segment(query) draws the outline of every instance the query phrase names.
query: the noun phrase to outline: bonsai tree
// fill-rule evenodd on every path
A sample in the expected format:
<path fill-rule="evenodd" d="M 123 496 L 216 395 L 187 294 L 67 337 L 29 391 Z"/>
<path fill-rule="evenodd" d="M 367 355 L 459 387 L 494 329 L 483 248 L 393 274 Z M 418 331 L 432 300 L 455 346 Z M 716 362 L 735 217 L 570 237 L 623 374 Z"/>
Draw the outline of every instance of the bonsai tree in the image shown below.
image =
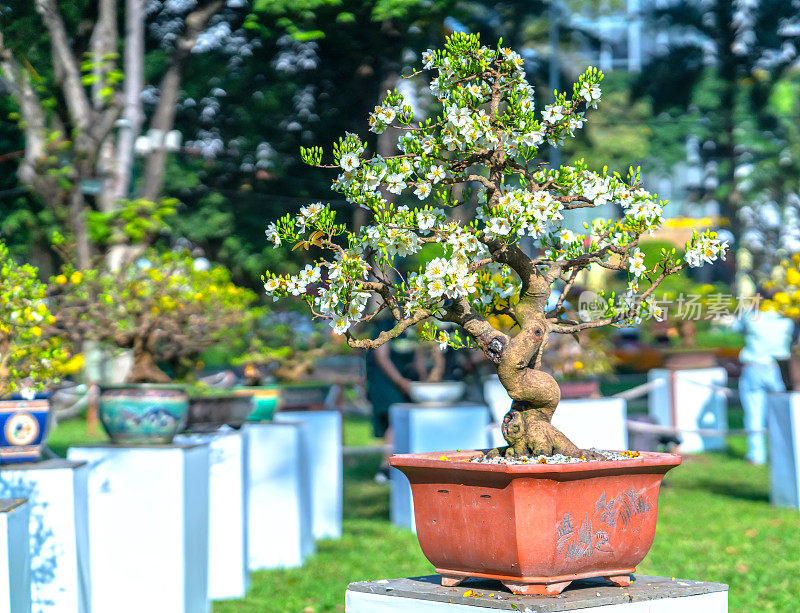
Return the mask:
<path fill-rule="evenodd" d="M 309 321 L 308 317 L 294 311 L 276 312 L 263 309 L 253 309 L 252 328 L 246 350 L 233 362 L 237 365 L 243 365 L 245 369 L 245 378 L 248 385 L 260 385 L 266 376 L 273 376 L 277 381 L 289 383 L 299 381 L 313 372 L 314 366 L 319 359 L 335 351 L 330 342 L 330 328 L 317 321 Z"/>
<path fill-rule="evenodd" d="M 567 379 L 578 379 L 609 374 L 613 372 L 613 346 L 610 340 L 596 331 L 588 330 L 574 337 L 561 335 L 550 339 L 548 351 L 543 354 L 542 367 L 555 377 Z"/>
<path fill-rule="evenodd" d="M 139 260 L 124 262 L 116 272 L 106 268 L 86 271 L 66 270 L 51 280 L 58 305 L 57 326 L 76 340 L 93 340 L 133 351 L 133 368 L 127 380 L 132 383 L 146 382 L 157 383 L 169 382 L 170 378 L 157 366 L 156 361 L 177 362 L 194 359 L 203 351 L 228 335 L 237 333 L 236 327 L 243 322 L 248 308 L 255 298 L 255 293 L 231 283 L 229 272 L 222 266 L 202 265 L 187 253 L 159 252 L 150 249 Z"/>
<path fill-rule="evenodd" d="M 265 274 L 265 291 L 274 296 L 303 296 L 315 316 L 326 320 L 356 348 L 372 349 L 392 340 L 414 325 L 423 324 L 425 336 L 456 348 L 478 346 L 495 365 L 500 380 L 513 401 L 502 428 L 509 447 L 493 451 L 511 456 L 561 453 L 575 458 L 585 454 L 550 423 L 560 398 L 558 382 L 540 368 L 549 333 L 571 334 L 611 324 L 634 324 L 661 313 L 652 293 L 665 278 L 688 266 L 699 266 L 723 256 L 727 246 L 712 231 L 694 232 L 681 259 L 674 250 L 664 249 L 656 265 L 646 267 L 638 243 L 641 236 L 659 228 L 664 204 L 640 186 L 640 169 L 631 169 L 626 178 L 605 169 L 593 172 L 582 161 L 552 169 L 537 159 L 542 145 L 558 146 L 586 122 L 585 112 L 599 102 L 602 73 L 592 67 L 579 76 L 570 93 L 556 91 L 555 100 L 540 112 L 535 110 L 532 87 L 526 81 L 522 58 L 511 49 L 482 47 L 477 36 L 457 33 L 448 38 L 443 49 L 423 53 L 423 70 L 431 73 L 430 90 L 443 106 L 439 115 L 414 123 L 413 109 L 393 90 L 369 117 L 370 131 L 381 133 L 391 126 L 398 134 L 399 155 L 386 157 L 370 154 L 359 135 L 348 133 L 333 146 L 333 164 L 324 164 L 321 147 L 301 150 L 305 163 L 339 170 L 332 187 L 354 205 L 368 210 L 368 225 L 351 231 L 336 221 L 332 207 L 315 202 L 269 225 L 265 234 L 275 244 L 294 243 L 319 249 L 319 258 L 295 275 Z M 578 320 L 563 316 L 562 303 L 581 271 L 595 265 L 628 275 L 624 295 L 600 295 Z M 609 203 L 618 203 L 624 215 L 618 219 L 596 219 L 580 234 L 565 228 L 565 218 L 573 211 Z M 411 256 L 427 243 L 439 243 L 447 254 L 406 275 L 397 274 L 397 260 Z M 359 327 L 387 309 L 397 323 L 373 338 L 359 336 Z M 473 191 L 478 203 L 475 217 L 467 222 L 447 217 L 449 211 L 470 204 Z M 499 310 L 514 321 L 514 332 L 506 333 L 493 327 L 488 318 Z M 546 309 L 552 285 L 562 285 L 561 298 L 550 311 Z M 440 329 L 437 320 L 458 325 L 451 334 Z M 404 195 L 410 204 L 401 204 L 390 197 Z"/>
<path fill-rule="evenodd" d="M 51 313 L 46 300 L 46 286 L 37 278 L 37 268 L 27 264 L 17 264 L 11 257 L 5 244 L 0 241 L 0 399 L 13 392 L 32 393 L 40 390 L 49 383 L 56 383 L 59 375 L 69 369 L 74 363 L 61 337 L 53 333 L 52 325 L 56 319 Z"/>

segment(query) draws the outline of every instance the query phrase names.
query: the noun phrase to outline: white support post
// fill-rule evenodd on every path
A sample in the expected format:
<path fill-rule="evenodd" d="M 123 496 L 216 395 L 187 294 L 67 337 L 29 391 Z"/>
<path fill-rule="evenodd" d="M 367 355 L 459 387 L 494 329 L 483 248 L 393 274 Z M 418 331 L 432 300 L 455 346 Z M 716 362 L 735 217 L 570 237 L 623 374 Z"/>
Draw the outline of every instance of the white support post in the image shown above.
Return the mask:
<path fill-rule="evenodd" d="M 768 423 L 771 497 L 771 501 L 773 505 L 800 509 L 800 393 L 775 393 L 768 396 Z"/>
<path fill-rule="evenodd" d="M 681 453 L 693 453 L 724 450 L 726 443 L 724 434 L 728 427 L 727 416 L 727 398 L 722 390 L 727 385 L 727 373 L 723 367 L 678 370 L 662 369 L 652 369 L 648 374 L 648 381 L 664 381 L 661 385 L 653 388 L 649 395 L 648 404 L 649 414 L 654 417 L 659 425 L 678 429 L 677 435 L 681 440 L 680 449 Z M 693 430 L 719 430 L 721 435 L 703 436 Z"/>
<path fill-rule="evenodd" d="M 29 525 L 30 519 L 30 506 L 26 499 L 0 499 L 0 613 L 31 613 L 31 578 Z"/>
<path fill-rule="evenodd" d="M 433 406 L 401 403 L 390 406 L 390 421 L 394 436 L 394 453 L 414 453 L 476 449 L 486 449 L 489 412 L 487 406 L 477 403 L 459 402 L 454 404 Z M 408 479 L 398 470 L 393 467 L 390 471 L 391 479 L 391 489 L 390 508 L 391 520 L 394 525 L 413 530 L 415 526 L 411 491 Z"/>
<path fill-rule="evenodd" d="M 209 609 L 208 592 L 208 569 L 209 449 L 207 445 L 173 444 L 167 445 L 117 445 L 107 444 L 69 448 L 69 459 L 86 461 L 90 464 L 89 499 L 92 594 L 92 611 L 122 613 L 207 613 Z"/>
<path fill-rule="evenodd" d="M 247 546 L 247 508 L 246 437 L 243 430 L 225 428 L 213 433 L 181 435 L 174 439 L 178 443 L 208 444 L 210 451 L 209 489 L 209 518 L 208 595 L 211 600 L 241 598 L 246 595 L 249 581 Z"/>
<path fill-rule="evenodd" d="M 295 567 L 301 566 L 305 560 L 315 549 L 312 526 L 311 489 L 311 473 L 302 425 L 293 422 L 279 423 L 247 423 L 243 427 L 247 437 L 247 472 L 249 477 L 248 492 L 248 553 L 250 570 Z"/>
<path fill-rule="evenodd" d="M 342 533 L 343 483 L 342 448 L 342 423 L 340 411 L 334 410 L 315 411 L 279 411 L 274 415 L 275 422 L 293 422 L 302 424 L 306 447 L 309 451 L 308 461 L 310 461 L 313 535 L 315 539 L 328 538 L 340 538 Z"/>
<path fill-rule="evenodd" d="M 27 498 L 30 506 L 30 528 L 31 602 L 35 613 L 89 613 L 91 609 L 91 587 L 89 567 L 90 554 L 87 491 L 89 471 L 86 463 L 59 459 L 54 459 L 36 463 L 13 464 L 0 467 L 0 498 Z"/>

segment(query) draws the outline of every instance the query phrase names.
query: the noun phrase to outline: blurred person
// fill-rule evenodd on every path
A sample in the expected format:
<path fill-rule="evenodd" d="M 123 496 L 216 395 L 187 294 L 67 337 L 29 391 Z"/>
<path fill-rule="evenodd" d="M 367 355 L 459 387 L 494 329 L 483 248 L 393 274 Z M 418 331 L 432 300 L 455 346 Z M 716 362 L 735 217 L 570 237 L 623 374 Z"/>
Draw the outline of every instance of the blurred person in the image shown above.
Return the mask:
<path fill-rule="evenodd" d="M 794 323 L 771 308 L 762 305 L 761 309 L 750 313 L 737 320 L 733 325 L 734 329 L 743 334 L 745 344 L 739 354 L 739 359 L 743 366 L 738 386 L 740 398 L 744 411 L 744 426 L 749 432 L 747 436 L 748 448 L 746 459 L 753 464 L 764 464 L 766 460 L 765 438 L 763 431 L 766 427 L 767 393 L 785 391 L 785 387 L 777 361 L 789 359 L 794 329 Z M 759 293 L 762 298 L 771 298 L 772 291 L 763 287 Z"/>
<path fill-rule="evenodd" d="M 365 374 L 367 399 L 372 406 L 372 422 L 374 434 L 377 438 L 383 438 L 388 450 L 384 454 L 381 466 L 375 476 L 375 482 L 386 483 L 389 479 L 389 468 L 388 459 L 392 452 L 393 438 L 389 420 L 389 409 L 392 404 L 409 402 L 410 371 L 413 367 L 415 359 L 413 346 L 405 339 L 396 339 L 366 352 Z M 376 325 L 377 332 L 387 331 L 392 328 L 393 321 L 387 318 L 381 318 Z"/>

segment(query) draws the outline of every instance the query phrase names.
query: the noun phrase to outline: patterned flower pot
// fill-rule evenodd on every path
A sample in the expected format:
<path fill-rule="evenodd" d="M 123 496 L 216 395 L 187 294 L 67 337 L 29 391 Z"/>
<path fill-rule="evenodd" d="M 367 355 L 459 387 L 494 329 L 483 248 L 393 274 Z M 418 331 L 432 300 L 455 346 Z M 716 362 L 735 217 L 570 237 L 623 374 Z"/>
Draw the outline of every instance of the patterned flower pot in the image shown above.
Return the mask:
<path fill-rule="evenodd" d="M 186 430 L 193 432 L 212 432 L 225 425 L 235 428 L 241 427 L 247 420 L 253 409 L 251 398 L 238 394 L 222 395 L 197 396 L 189 398 L 189 409 Z"/>
<path fill-rule="evenodd" d="M 619 586 L 629 585 L 631 575 L 650 549 L 655 533 L 659 489 L 664 473 L 682 462 L 679 455 L 647 452 L 636 458 L 614 461 L 595 461 L 564 464 L 504 464 L 472 463 L 465 461 L 480 454 L 475 451 L 458 452 L 441 452 L 394 455 L 389 462 L 408 477 L 412 491 L 417 534 L 423 553 L 442 576 L 442 585 L 453 586 L 470 577 L 497 579 L 516 594 L 559 594 L 573 579 L 604 577 Z"/>
<path fill-rule="evenodd" d="M 234 388 L 234 394 L 248 398 L 251 403 L 251 410 L 247 419 L 249 421 L 271 421 L 274 414 L 278 407 L 281 394 L 281 386 L 276 384 L 275 385 L 253 386 L 245 386 Z"/>
<path fill-rule="evenodd" d="M 104 428 L 113 442 L 125 444 L 148 444 L 171 443 L 176 434 L 184 430 L 186 424 L 188 411 L 188 398 L 182 386 L 158 385 L 145 385 L 108 386 L 102 390 L 99 402 L 99 418 Z"/>
<path fill-rule="evenodd" d="M 0 401 L 0 427 L 2 434 L 2 443 L 0 443 L 0 464 L 19 462 L 30 462 L 39 460 L 49 431 L 50 421 L 50 409 L 49 400 L 45 398 L 30 400 L 8 400 Z"/>

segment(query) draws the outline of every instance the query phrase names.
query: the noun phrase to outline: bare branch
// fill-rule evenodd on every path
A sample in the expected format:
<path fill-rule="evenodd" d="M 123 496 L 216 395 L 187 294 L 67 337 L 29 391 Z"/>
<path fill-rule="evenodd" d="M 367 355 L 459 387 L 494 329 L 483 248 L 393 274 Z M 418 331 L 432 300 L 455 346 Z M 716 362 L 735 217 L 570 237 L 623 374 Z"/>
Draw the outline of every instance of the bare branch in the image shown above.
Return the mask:
<path fill-rule="evenodd" d="M 354 348 L 369 349 L 377 348 L 385 343 L 398 337 L 409 328 L 426 319 L 432 315 L 431 309 L 421 309 L 411 313 L 409 317 L 405 318 L 400 321 L 390 330 L 381 332 L 375 339 L 356 339 L 351 336 L 349 332 L 345 334 L 349 346 Z"/>

